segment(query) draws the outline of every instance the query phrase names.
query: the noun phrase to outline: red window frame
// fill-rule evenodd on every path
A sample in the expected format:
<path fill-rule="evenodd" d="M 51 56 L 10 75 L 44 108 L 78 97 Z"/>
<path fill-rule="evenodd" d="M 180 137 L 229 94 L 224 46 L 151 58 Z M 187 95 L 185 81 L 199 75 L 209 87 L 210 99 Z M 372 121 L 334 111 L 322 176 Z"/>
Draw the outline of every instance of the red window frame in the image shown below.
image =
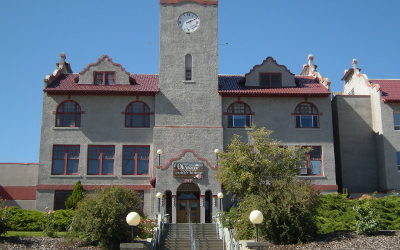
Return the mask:
<path fill-rule="evenodd" d="M 80 106 L 76 101 L 70 100 L 66 100 L 64 101 L 58 105 L 56 112 L 56 118 L 55 122 L 56 122 L 55 126 L 58 127 L 80 127 L 81 125 L 81 114 L 83 114 L 83 113 Z M 74 122 L 72 125 L 67 126 L 65 117 L 67 116 L 72 116 L 74 119 L 71 120 Z M 72 103 L 74 106 L 73 111 L 66 111 L 66 107 L 65 105 L 69 103 Z"/>
<path fill-rule="evenodd" d="M 106 85 L 106 86 L 110 85 L 114 85 L 116 81 L 116 76 L 115 71 L 94 71 L 93 74 L 93 84 L 96 85 Z M 110 75 L 112 76 L 111 81 L 110 83 L 109 80 L 111 80 L 107 77 Z M 97 82 L 98 80 L 102 82 L 98 83 Z"/>
<path fill-rule="evenodd" d="M 313 103 L 309 102 L 302 102 L 297 105 L 293 114 L 295 117 L 295 123 L 296 128 L 319 128 L 320 126 L 320 114 L 317 107 Z M 305 116 L 311 116 L 312 126 L 308 127 L 303 126 L 301 121 L 303 117 L 307 117 Z M 309 111 L 305 111 L 304 109 L 304 105 L 309 105 Z"/>
<path fill-rule="evenodd" d="M 89 145 L 88 148 L 87 168 L 87 175 L 93 176 L 102 175 L 114 175 L 114 171 L 115 151 L 115 146 L 113 145 Z M 98 161 L 97 168 L 99 173 L 95 174 L 90 174 L 89 171 L 89 162 L 92 160 Z M 103 161 L 105 160 L 112 160 L 112 171 L 113 172 L 104 174 L 103 171 L 104 166 Z M 104 158 L 104 151 L 107 149 L 112 149 L 113 153 L 112 158 Z M 97 148 L 99 151 L 99 155 L 95 158 L 91 158 L 90 154 L 90 150 Z"/>
<path fill-rule="evenodd" d="M 252 123 L 252 117 L 254 114 L 251 110 L 250 106 L 247 104 L 241 101 L 237 101 L 231 104 L 230 104 L 225 115 L 229 116 L 228 117 L 228 128 L 240 128 L 251 127 Z M 235 126 L 235 116 L 244 116 L 245 124 L 244 126 Z M 235 106 L 236 105 L 242 105 L 242 107 L 238 110 Z"/>
<path fill-rule="evenodd" d="M 306 154 L 306 161 L 307 175 L 304 176 L 323 176 L 323 167 L 322 162 L 323 164 L 322 158 L 322 154 L 323 154 L 322 150 L 322 146 L 301 146 L 304 148 L 311 148 L 311 150 L 307 153 Z M 313 161 L 319 161 L 320 163 L 320 173 L 318 174 L 312 174 L 312 166 L 311 162 Z M 320 153 L 319 157 L 312 157 L 312 151 L 318 148 Z"/>
<path fill-rule="evenodd" d="M 129 103 L 126 108 L 124 113 L 125 115 L 125 127 L 130 128 L 149 128 L 150 126 L 150 115 L 152 114 L 149 107 L 145 102 L 139 101 L 134 101 L 130 103 Z M 134 112 L 134 105 L 136 104 L 140 104 L 142 105 L 141 110 L 141 112 Z M 140 126 L 135 124 L 135 119 L 138 119 L 141 118 L 141 122 Z"/>
<path fill-rule="evenodd" d="M 280 72 L 260 72 L 259 75 L 259 83 L 260 87 L 267 88 L 278 88 L 282 87 L 282 73 Z M 279 76 L 279 82 L 277 86 L 275 86 L 273 79 L 274 76 Z"/>
<path fill-rule="evenodd" d="M 52 165 L 51 174 L 54 175 L 78 175 L 79 171 L 79 167 L 80 149 L 80 145 L 53 145 L 52 158 Z M 55 164 L 54 165 L 55 160 L 60 160 L 64 161 L 63 165 L 63 173 L 59 174 L 54 172 L 54 168 Z M 76 171 L 77 172 L 74 172 L 68 173 L 68 166 L 70 162 L 71 161 L 77 161 L 78 168 L 77 166 Z M 60 158 L 56 158 L 56 156 L 55 151 L 56 151 L 58 147 L 63 147 L 62 152 L 63 150 L 63 156 Z M 78 154 L 77 158 L 71 158 L 71 151 L 75 151 L 78 150 Z"/>
<path fill-rule="evenodd" d="M 150 146 L 148 145 L 124 145 L 123 148 L 122 172 L 123 175 L 141 176 L 145 176 L 149 175 L 150 171 L 149 167 L 150 163 L 149 159 L 150 157 Z M 140 160 L 144 160 L 148 162 L 147 167 L 147 173 L 139 174 L 138 175 L 139 160 L 138 153 L 141 152 L 147 152 L 147 158 L 142 159 Z M 125 170 L 125 162 L 128 161 L 133 161 L 133 172 L 131 173 L 126 173 Z M 134 154 L 133 157 L 127 157 L 126 149 L 133 149 Z"/>

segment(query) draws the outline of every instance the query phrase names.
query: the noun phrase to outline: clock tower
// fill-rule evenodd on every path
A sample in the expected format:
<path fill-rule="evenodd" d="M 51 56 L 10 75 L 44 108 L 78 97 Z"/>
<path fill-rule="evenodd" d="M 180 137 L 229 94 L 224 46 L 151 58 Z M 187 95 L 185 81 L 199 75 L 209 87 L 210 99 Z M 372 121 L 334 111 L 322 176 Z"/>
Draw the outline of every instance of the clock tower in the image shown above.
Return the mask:
<path fill-rule="evenodd" d="M 180 195 L 179 190 L 186 189 L 193 190 L 194 197 L 198 197 L 199 222 L 207 222 L 207 212 L 205 206 L 207 202 L 204 197 L 207 195 L 211 197 L 208 206 L 215 204 L 212 197 L 221 191 L 221 185 L 215 180 L 216 160 L 215 149 L 223 150 L 223 138 L 221 97 L 218 93 L 217 41 L 217 22 L 218 0 L 160 0 L 160 66 L 159 83 L 160 93 L 155 96 L 155 126 L 153 132 L 153 153 L 162 148 L 163 155 L 154 154 L 154 161 L 156 180 L 156 192 L 168 192 L 177 199 L 168 213 L 172 214 L 172 222 L 179 222 L 179 207 Z M 192 169 L 196 164 L 201 170 L 194 176 L 177 174 L 176 167 Z M 188 203 L 188 206 L 196 206 Z"/>

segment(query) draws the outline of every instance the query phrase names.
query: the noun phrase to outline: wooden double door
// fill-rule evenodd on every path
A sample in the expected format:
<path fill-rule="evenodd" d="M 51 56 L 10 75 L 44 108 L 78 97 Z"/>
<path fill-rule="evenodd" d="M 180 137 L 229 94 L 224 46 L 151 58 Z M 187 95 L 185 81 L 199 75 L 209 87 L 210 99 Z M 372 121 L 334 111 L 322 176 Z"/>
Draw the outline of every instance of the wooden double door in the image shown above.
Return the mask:
<path fill-rule="evenodd" d="M 195 192 L 180 192 L 177 196 L 177 223 L 189 223 L 189 219 L 192 223 L 200 223 L 200 200 L 199 193 Z"/>

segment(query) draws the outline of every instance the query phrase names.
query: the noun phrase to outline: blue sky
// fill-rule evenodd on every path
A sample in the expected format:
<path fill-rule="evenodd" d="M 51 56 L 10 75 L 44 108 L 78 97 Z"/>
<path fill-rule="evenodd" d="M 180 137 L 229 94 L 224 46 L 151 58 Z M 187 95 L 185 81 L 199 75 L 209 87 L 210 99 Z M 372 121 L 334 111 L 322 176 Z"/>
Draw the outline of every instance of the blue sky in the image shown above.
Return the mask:
<path fill-rule="evenodd" d="M 159 0 L 71 0 L 65 1 L 43 0 L 38 1 L 20 0 L 2 0 L 0 10 L 0 83 L 2 87 L 0 94 L 0 106 L 2 117 L 0 125 L 0 162 L 37 162 L 38 158 L 41 118 L 43 78 L 55 69 L 55 64 L 59 59 L 60 52 L 65 52 L 74 72 L 79 72 L 88 64 L 94 62 L 103 54 L 107 54 L 116 62 L 122 64 L 130 73 L 158 73 L 159 37 Z M 400 57 L 400 1 L 393 0 L 220 0 L 219 13 L 219 74 L 245 74 L 256 64 L 260 63 L 268 56 L 273 56 L 279 63 L 287 66 L 293 73 L 299 74 L 309 52 L 314 54 L 318 70 L 332 81 L 332 91 L 340 91 L 343 84 L 340 79 L 345 69 L 350 67 L 352 58 L 358 58 L 360 68 L 371 78 L 400 78 L 400 65 L 397 61 Z"/>

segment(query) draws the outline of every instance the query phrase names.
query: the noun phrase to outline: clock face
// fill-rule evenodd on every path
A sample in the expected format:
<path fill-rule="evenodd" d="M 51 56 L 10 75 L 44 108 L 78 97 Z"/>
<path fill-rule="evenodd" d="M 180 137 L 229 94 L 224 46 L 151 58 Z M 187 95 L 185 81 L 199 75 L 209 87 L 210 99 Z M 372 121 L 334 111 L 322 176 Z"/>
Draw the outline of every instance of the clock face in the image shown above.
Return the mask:
<path fill-rule="evenodd" d="M 178 27 L 180 27 L 183 31 L 187 33 L 191 33 L 195 31 L 199 28 L 200 24 L 200 20 L 198 16 L 195 14 L 191 12 L 187 12 L 180 15 L 177 21 Z"/>

